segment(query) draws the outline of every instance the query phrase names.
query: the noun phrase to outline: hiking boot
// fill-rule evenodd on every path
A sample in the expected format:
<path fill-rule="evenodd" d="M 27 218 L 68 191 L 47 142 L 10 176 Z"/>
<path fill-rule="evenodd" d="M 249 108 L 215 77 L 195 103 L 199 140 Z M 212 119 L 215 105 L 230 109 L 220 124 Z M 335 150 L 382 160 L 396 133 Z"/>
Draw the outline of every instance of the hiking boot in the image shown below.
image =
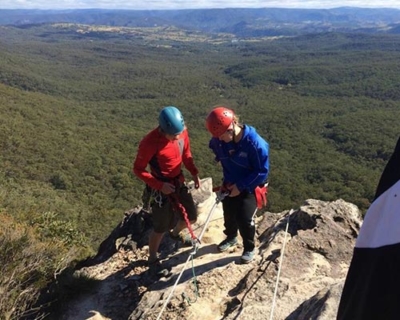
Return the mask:
<path fill-rule="evenodd" d="M 170 275 L 170 270 L 167 268 L 163 267 L 159 259 L 154 260 L 156 261 L 148 262 L 149 272 L 152 276 L 155 276 L 160 278 L 162 277 L 166 277 Z"/>
<path fill-rule="evenodd" d="M 181 243 L 185 247 L 189 247 L 193 245 L 192 243 L 192 239 L 190 235 L 188 234 L 184 234 L 181 232 L 177 235 L 175 236 L 171 230 L 169 233 L 170 238 Z"/>
<path fill-rule="evenodd" d="M 238 240 L 237 242 L 237 237 L 233 237 L 235 238 L 228 239 L 228 238 L 222 241 L 218 246 L 218 250 L 221 252 L 227 251 L 230 248 L 237 245 Z"/>
<path fill-rule="evenodd" d="M 253 251 L 244 251 L 242 256 L 241 257 L 241 262 L 244 264 L 250 263 L 254 258 L 255 252 L 255 250 L 251 250 Z"/>

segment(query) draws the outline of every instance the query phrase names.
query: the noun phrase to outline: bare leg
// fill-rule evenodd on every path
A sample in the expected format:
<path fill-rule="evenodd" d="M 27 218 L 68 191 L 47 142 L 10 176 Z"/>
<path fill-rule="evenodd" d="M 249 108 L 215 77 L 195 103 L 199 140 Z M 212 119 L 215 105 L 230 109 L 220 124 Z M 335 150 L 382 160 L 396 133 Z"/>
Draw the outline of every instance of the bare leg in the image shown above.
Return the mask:
<path fill-rule="evenodd" d="M 183 230 L 187 227 L 186 222 L 183 220 L 179 220 L 175 226 L 172 233 L 173 233 L 174 236 L 176 236 Z M 191 221 L 190 223 L 192 223 Z"/>
<path fill-rule="evenodd" d="M 158 249 L 162 240 L 164 233 L 158 233 L 153 230 L 150 235 L 149 238 L 149 256 L 148 261 L 150 262 L 154 262 L 158 257 Z"/>

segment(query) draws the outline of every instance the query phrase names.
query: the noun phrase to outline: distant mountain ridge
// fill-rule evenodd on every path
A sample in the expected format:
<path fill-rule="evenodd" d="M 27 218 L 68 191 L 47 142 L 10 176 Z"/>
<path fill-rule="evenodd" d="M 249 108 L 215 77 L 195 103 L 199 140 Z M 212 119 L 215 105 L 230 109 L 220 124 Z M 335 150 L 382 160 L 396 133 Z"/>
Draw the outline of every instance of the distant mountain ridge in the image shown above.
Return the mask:
<path fill-rule="evenodd" d="M 184 29 L 195 30 L 210 33 L 219 33 L 224 32 L 234 34 L 239 37 L 253 37 L 266 36 L 289 35 L 335 31 L 343 32 L 398 33 L 400 28 L 400 10 L 389 8 L 374 9 L 370 8 L 342 7 L 331 9 L 293 9 L 271 8 L 244 8 L 165 10 L 115 10 L 93 9 L 55 10 L 0 10 L 0 25 L 14 25 L 21 26 L 31 24 L 54 23 L 62 22 L 95 25 L 134 27 L 174 26 Z"/>

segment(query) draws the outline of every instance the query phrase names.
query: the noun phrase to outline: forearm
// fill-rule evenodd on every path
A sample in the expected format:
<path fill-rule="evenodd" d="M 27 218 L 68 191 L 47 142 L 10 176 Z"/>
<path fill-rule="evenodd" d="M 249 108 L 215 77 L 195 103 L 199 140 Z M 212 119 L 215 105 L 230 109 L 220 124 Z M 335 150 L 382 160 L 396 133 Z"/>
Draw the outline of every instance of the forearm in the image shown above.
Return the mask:
<path fill-rule="evenodd" d="M 151 187 L 152 189 L 161 190 L 163 183 L 164 182 L 160 181 L 157 179 L 150 173 L 145 170 L 141 170 L 136 168 L 133 168 L 133 173 L 141 180 Z"/>
<path fill-rule="evenodd" d="M 198 175 L 199 171 L 195 165 L 193 161 L 185 161 L 184 164 L 185 168 L 189 171 L 192 176 L 194 176 Z"/>

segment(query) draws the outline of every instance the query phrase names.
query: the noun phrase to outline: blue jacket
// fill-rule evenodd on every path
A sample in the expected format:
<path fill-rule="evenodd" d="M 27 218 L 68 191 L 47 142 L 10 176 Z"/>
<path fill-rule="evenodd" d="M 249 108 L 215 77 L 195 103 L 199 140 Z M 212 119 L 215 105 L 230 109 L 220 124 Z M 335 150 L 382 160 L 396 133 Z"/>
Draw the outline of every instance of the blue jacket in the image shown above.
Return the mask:
<path fill-rule="evenodd" d="M 215 154 L 215 160 L 221 163 L 223 168 L 224 184 L 235 184 L 240 192 L 246 190 L 252 194 L 257 186 L 266 182 L 269 172 L 269 145 L 256 131 L 253 127 L 244 124 L 242 139 L 237 143 L 232 142 L 226 143 L 216 138 L 212 138 L 209 143 L 209 146 Z"/>

